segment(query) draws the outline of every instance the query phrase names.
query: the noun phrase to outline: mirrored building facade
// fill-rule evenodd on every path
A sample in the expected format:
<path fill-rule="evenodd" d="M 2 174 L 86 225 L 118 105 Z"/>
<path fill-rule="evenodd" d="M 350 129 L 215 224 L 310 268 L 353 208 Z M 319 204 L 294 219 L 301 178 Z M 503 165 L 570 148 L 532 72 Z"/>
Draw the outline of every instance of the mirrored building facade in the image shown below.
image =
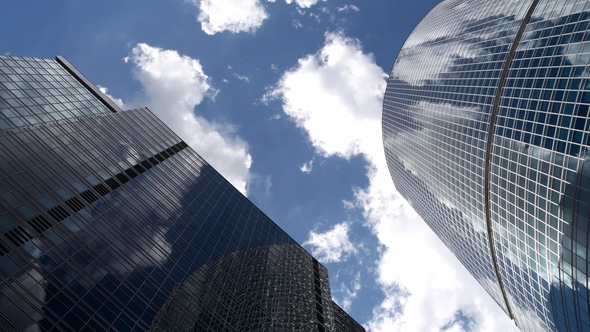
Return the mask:
<path fill-rule="evenodd" d="M 63 58 L 47 59 L 0 56 L 0 329 L 11 331 L 304 331 L 365 331 L 332 301 L 326 269 L 300 246 L 147 109 L 122 111 Z"/>
<path fill-rule="evenodd" d="M 590 198 L 590 124 L 588 120 L 590 101 L 590 1 L 572 0 L 448 0 L 440 3 L 414 29 L 398 55 L 389 77 L 383 105 L 383 143 L 390 172 L 396 188 L 502 308 L 523 331 L 590 331 L 589 299 L 588 226 Z"/>

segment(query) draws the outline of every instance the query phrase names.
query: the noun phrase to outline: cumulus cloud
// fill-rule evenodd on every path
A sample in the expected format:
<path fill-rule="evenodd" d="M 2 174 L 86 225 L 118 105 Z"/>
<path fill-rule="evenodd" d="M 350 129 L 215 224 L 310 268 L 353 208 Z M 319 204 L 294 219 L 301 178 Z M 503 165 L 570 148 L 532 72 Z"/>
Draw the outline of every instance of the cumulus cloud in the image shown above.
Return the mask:
<path fill-rule="evenodd" d="M 319 0 L 285 0 L 287 4 L 290 4 L 294 2 L 301 8 L 309 8 L 319 2 Z M 328 1 L 326 0 L 321 0 L 324 1 Z"/>
<path fill-rule="evenodd" d="M 462 331 L 460 321 L 454 321 L 459 312 L 472 320 L 473 331 L 517 331 L 515 326 L 507 316 L 397 192 L 392 183 L 383 156 L 371 169 L 369 173 L 370 184 L 367 188 L 359 189 L 355 192 L 357 206 L 362 209 L 365 219 L 379 239 L 384 249 L 378 263 L 378 271 L 379 281 L 386 295 L 385 300 L 373 310 L 373 316 L 368 325 L 372 331 L 431 331 L 449 329 Z"/>
<path fill-rule="evenodd" d="M 341 262 L 347 258 L 352 253 L 358 252 L 350 240 L 348 234 L 350 225 L 346 223 L 342 223 L 333 226 L 331 229 L 323 233 L 317 233 L 314 231 L 310 231 L 308 240 L 302 244 L 305 245 L 310 245 L 313 256 L 323 263 Z"/>
<path fill-rule="evenodd" d="M 191 0 L 200 10 L 197 20 L 201 23 L 201 27 L 204 32 L 210 35 L 226 31 L 234 33 L 243 32 L 254 32 L 260 27 L 268 15 L 259 0 Z"/>
<path fill-rule="evenodd" d="M 260 0 L 190 0 L 200 11 L 197 19 L 201 24 L 201 29 L 206 33 L 210 35 L 227 31 L 232 33 L 247 32 L 255 32 L 269 16 Z M 286 4 L 296 3 L 298 12 L 302 8 L 309 8 L 321 1 L 328 1 L 326 0 L 285 0 Z M 293 21 L 293 25 L 297 28 L 302 27 L 300 21 Z M 345 8 L 355 10 L 356 6 L 344 5 Z M 277 2 L 274 0 L 266 0 L 272 3 Z"/>
<path fill-rule="evenodd" d="M 108 89 L 105 87 L 98 85 L 97 84 L 97 88 L 112 101 L 118 106 L 121 108 L 123 108 L 124 104 L 122 100 L 123 99 L 116 98 L 108 94 Z"/>
<path fill-rule="evenodd" d="M 325 45 L 319 52 L 299 59 L 297 67 L 285 72 L 275 87 L 265 95 L 264 100 L 280 99 L 283 104 L 283 110 L 301 128 L 306 132 L 318 153 L 324 156 L 337 155 L 348 159 L 355 155 L 374 149 L 380 142 L 380 134 L 375 135 L 375 125 L 379 124 L 381 112 L 381 100 L 385 85 L 386 74 L 375 63 L 372 55 L 363 53 L 358 40 L 346 37 L 341 33 L 327 33 Z"/>
<path fill-rule="evenodd" d="M 376 65 L 372 55 L 363 52 L 359 41 L 345 36 L 341 33 L 327 33 L 324 46 L 316 53 L 301 58 L 295 67 L 285 72 L 277 83 L 265 96 L 266 101 L 277 99 L 281 101 L 284 112 L 303 130 L 318 154 L 326 157 L 337 156 L 348 159 L 354 156 L 363 156 L 367 162 L 369 185 L 365 188 L 354 189 L 355 200 L 346 204 L 347 208 L 358 208 L 363 214 L 366 224 L 379 239 L 380 255 L 377 265 L 378 282 L 386 297 L 373 310 L 373 316 L 367 324 L 371 331 L 434 331 L 447 330 L 460 331 L 466 328 L 482 331 L 517 330 L 506 315 L 397 192 L 391 180 L 384 155 L 381 137 L 381 110 L 387 75 Z M 331 256 L 332 248 L 340 248 L 335 240 L 338 228 L 344 223 L 323 234 L 312 232 L 306 244 L 313 244 L 312 253 L 323 257 L 338 257 L 339 249 Z M 342 258 L 332 258 L 327 261 L 337 261 Z"/>
<path fill-rule="evenodd" d="M 135 106 L 146 106 L 204 158 L 231 183 L 239 190 L 245 194 L 250 175 L 249 171 L 252 161 L 247 144 L 235 134 L 235 129 L 230 125 L 210 122 L 194 113 L 195 107 L 201 103 L 205 97 L 213 98 L 218 91 L 212 87 L 208 76 L 204 73 L 200 62 L 187 56 L 183 56 L 172 50 L 166 50 L 139 43 L 125 60 L 133 64 L 135 78 L 142 84 L 144 95 L 130 103 Z"/>

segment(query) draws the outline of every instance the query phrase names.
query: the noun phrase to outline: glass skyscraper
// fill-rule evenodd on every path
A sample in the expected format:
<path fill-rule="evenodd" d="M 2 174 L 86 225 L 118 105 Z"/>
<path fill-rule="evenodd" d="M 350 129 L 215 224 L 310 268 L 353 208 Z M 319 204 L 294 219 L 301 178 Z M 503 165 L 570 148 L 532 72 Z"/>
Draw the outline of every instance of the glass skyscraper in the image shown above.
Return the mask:
<path fill-rule="evenodd" d="M 418 24 L 401 49 L 389 77 L 383 105 L 383 142 L 390 173 L 397 189 L 522 331 L 590 331 L 589 296 L 588 226 L 590 198 L 590 79 L 590 0 L 448 0 L 440 3 Z"/>
<path fill-rule="evenodd" d="M 122 111 L 63 58 L 45 59 L 0 55 L 0 330 L 19 331 L 106 331 L 365 331 L 331 300 L 327 270 L 300 246 L 147 109 Z"/>

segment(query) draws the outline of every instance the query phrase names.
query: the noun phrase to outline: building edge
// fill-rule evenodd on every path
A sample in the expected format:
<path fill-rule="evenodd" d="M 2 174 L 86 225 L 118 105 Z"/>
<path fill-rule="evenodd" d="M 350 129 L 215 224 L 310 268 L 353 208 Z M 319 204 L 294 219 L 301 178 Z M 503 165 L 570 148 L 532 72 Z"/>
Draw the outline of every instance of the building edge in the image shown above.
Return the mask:
<path fill-rule="evenodd" d="M 56 54 L 55 60 L 74 77 L 96 97 L 104 103 L 113 113 L 122 112 L 123 110 L 118 106 L 108 97 L 103 93 L 92 83 L 80 72 L 66 59 L 62 56 Z"/>

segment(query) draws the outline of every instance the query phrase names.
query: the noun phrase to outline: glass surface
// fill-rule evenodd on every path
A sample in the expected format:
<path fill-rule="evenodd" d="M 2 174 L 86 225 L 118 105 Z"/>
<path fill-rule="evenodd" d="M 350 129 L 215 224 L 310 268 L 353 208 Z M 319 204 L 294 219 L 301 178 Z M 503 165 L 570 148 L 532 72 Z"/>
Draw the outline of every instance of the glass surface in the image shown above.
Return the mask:
<path fill-rule="evenodd" d="M 11 128 L 1 133 L 0 146 L 0 327 L 12 331 L 95 330 L 146 331 L 211 330 L 215 331 L 274 330 L 338 331 L 335 326 L 344 319 L 346 326 L 358 326 L 348 315 L 335 317 L 329 287 L 327 270 L 172 132 L 146 108 L 114 113 L 106 108 L 90 116 L 79 114 L 39 126 L 23 125 L 18 131 Z M 57 72 L 50 60 L 11 57 L 0 57 L 6 68 L 20 75 L 28 68 L 23 64 L 40 63 Z M 55 109 L 67 102 L 56 97 Z M 89 92 L 76 90 L 85 98 Z M 22 97 L 12 98 L 22 104 Z M 31 90 L 42 94 L 41 88 Z"/>
<path fill-rule="evenodd" d="M 508 311 L 500 287 L 504 288 L 509 307 L 518 326 L 524 331 L 590 331 L 588 294 L 588 225 L 590 198 L 590 167 L 588 163 L 590 87 L 588 83 L 590 2 L 577 0 L 541 0 L 536 3 L 529 20 L 523 20 L 533 1 L 444 1 L 432 10 L 413 31 L 400 52 L 390 75 L 383 108 L 383 141 L 391 175 L 398 190 L 504 310 Z M 497 281 L 488 236 L 492 239 L 501 285 Z M 489 215 L 493 234 L 487 234 L 486 211 Z M 484 174 L 488 162 L 489 174 Z"/>
<path fill-rule="evenodd" d="M 445 1 L 433 9 L 414 30 L 401 50 L 390 75 L 384 100 L 383 127 L 385 152 L 393 180 L 399 192 L 408 200 L 427 223 L 506 312 L 507 310 L 493 265 L 486 229 L 484 190 L 484 169 L 487 134 L 492 106 L 503 64 L 530 1 Z"/>
<path fill-rule="evenodd" d="M 71 75 L 56 61 L 51 59 L 31 58 L 4 55 L 0 55 L 0 130 L 37 125 L 56 121 L 100 114 L 111 112 L 101 101 L 90 93 L 76 78 Z"/>

